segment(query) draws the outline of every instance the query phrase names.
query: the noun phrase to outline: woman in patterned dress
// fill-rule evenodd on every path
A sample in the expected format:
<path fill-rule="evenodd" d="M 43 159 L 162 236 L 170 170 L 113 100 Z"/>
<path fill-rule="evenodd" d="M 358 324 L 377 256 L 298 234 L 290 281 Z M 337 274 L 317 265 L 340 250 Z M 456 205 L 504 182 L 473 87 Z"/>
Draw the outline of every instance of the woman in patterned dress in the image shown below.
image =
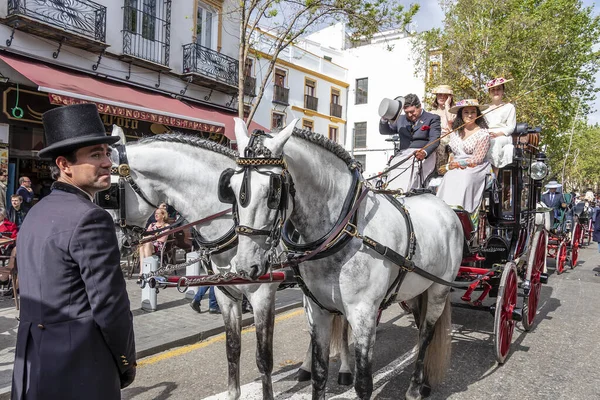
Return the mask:
<path fill-rule="evenodd" d="M 167 240 L 168 236 L 164 236 L 157 239 L 152 242 L 145 243 L 140 245 L 139 249 L 140 269 L 140 274 L 141 272 L 144 259 L 151 256 L 155 253 L 160 253 L 164 246 Z M 167 209 L 159 208 L 155 210 L 154 215 L 156 222 L 151 223 L 147 228 L 147 232 L 157 230 L 169 226 L 168 222 L 168 214 L 166 210 Z"/>
<path fill-rule="evenodd" d="M 475 217 L 482 198 L 486 180 L 486 175 L 490 173 L 490 164 L 485 158 L 490 145 L 490 137 L 485 119 L 481 117 L 481 111 L 488 107 L 479 105 L 478 101 L 474 99 L 466 99 L 458 102 L 450 111 L 457 114 L 453 124 L 455 131 L 450 136 L 450 145 L 453 155 L 446 167 L 447 171 L 436 195 L 451 206 L 460 206 Z"/>

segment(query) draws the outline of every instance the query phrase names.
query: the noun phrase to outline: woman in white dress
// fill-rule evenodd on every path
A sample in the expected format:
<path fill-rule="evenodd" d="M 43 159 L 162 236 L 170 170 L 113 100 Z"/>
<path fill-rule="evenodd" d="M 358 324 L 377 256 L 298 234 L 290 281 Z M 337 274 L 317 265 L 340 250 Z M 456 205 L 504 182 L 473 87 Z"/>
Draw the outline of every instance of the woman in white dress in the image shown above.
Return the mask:
<path fill-rule="evenodd" d="M 514 105 L 504 102 L 503 98 L 505 90 L 505 83 L 512 80 L 501 77 L 493 79 L 486 84 L 492 103 L 485 115 L 489 128 L 491 143 L 487 158 L 493 166 L 496 174 L 498 169 L 512 163 L 514 150 L 512 134 L 516 126 L 516 111 Z"/>
<path fill-rule="evenodd" d="M 436 96 L 431 106 L 431 113 L 440 116 L 441 122 L 441 135 L 440 144 L 436 150 L 437 159 L 436 160 L 436 169 L 447 163 L 449 154 L 446 149 L 450 139 L 450 135 L 447 134 L 452 130 L 452 124 L 456 116 L 448 111 L 454 106 L 453 91 L 449 85 L 439 85 L 432 90 L 432 93 Z"/>
<path fill-rule="evenodd" d="M 454 132 L 450 134 L 450 147 L 454 156 L 446 166 L 447 171 L 436 195 L 451 206 L 460 206 L 470 213 L 473 221 L 477 220 L 478 211 L 485 187 L 486 175 L 491 172 L 490 165 L 486 158 L 490 143 L 490 137 L 485 119 L 480 117 L 487 106 L 480 105 L 476 99 L 466 99 L 458 102 L 450 111 L 457 114 L 453 124 Z"/>

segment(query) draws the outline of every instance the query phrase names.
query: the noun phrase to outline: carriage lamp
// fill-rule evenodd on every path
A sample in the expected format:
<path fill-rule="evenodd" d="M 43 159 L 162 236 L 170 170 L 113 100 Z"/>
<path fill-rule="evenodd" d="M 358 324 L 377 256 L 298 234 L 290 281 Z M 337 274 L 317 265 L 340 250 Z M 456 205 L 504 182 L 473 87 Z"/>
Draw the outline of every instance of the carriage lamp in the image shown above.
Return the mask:
<path fill-rule="evenodd" d="M 546 158 L 545 153 L 539 153 L 537 157 L 536 162 L 532 163 L 530 169 L 530 177 L 535 180 L 539 181 L 543 179 L 547 176 L 549 171 L 548 167 L 545 162 Z"/>

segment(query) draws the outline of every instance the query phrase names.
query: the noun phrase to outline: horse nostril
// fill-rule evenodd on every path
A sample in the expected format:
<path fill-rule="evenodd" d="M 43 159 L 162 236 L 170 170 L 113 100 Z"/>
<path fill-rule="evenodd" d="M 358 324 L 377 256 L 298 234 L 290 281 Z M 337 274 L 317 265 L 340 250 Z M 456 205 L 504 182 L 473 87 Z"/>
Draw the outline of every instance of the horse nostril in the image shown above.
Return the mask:
<path fill-rule="evenodd" d="M 249 275 L 252 280 L 256 280 L 258 278 L 259 274 L 259 266 L 255 264 L 250 267 L 250 273 Z"/>

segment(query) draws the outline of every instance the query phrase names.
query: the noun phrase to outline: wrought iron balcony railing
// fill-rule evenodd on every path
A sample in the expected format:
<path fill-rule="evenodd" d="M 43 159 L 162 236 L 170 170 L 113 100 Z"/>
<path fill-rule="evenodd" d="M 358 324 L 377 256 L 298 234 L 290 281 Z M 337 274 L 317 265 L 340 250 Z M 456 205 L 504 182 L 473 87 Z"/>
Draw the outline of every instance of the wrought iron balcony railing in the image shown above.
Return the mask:
<path fill-rule="evenodd" d="M 289 88 L 281 87 L 283 86 L 274 85 L 273 102 L 276 103 L 284 105 L 289 105 Z"/>
<path fill-rule="evenodd" d="M 255 97 L 256 95 L 256 77 L 247 76 L 245 77 L 244 90 L 244 94 L 248 96 Z"/>
<path fill-rule="evenodd" d="M 183 70 L 184 74 L 194 73 L 200 75 L 213 81 L 236 89 L 238 85 L 238 61 L 233 58 L 195 43 L 191 43 L 183 46 Z"/>
<path fill-rule="evenodd" d="M 8 7 L 7 18 L 22 16 L 50 25 L 57 27 L 67 32 L 75 33 L 82 36 L 101 42 L 106 42 L 106 7 L 89 0 L 8 0 Z"/>
<path fill-rule="evenodd" d="M 154 0 L 146 5 L 145 1 L 143 9 L 138 9 L 138 0 L 125 0 L 124 13 L 123 42 L 123 54 L 164 66 L 169 66 L 170 38 L 171 0 L 160 0 L 156 2 Z"/>
<path fill-rule="evenodd" d="M 305 97 L 304 108 L 312 110 L 317 111 L 318 105 L 318 99 L 319 98 L 308 95 L 305 95 Z"/>
<path fill-rule="evenodd" d="M 338 104 L 334 103 L 330 103 L 330 115 L 336 117 L 341 118 L 342 116 L 342 106 Z"/>

